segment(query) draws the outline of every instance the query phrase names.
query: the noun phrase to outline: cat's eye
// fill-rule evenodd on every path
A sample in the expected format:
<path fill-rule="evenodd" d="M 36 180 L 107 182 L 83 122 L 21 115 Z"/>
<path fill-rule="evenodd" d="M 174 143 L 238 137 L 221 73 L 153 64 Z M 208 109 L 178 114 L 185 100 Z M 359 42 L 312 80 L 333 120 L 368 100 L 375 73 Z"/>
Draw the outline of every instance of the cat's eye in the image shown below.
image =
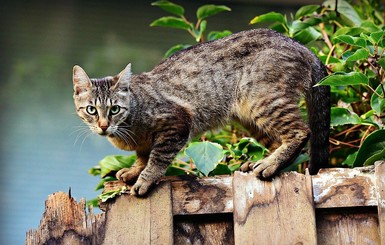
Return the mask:
<path fill-rule="evenodd" d="M 86 112 L 91 115 L 96 115 L 97 113 L 97 111 L 95 107 L 93 106 L 87 106 L 86 108 Z"/>
<path fill-rule="evenodd" d="M 110 113 L 111 115 L 115 115 L 119 113 L 120 111 L 120 106 L 119 105 L 115 105 L 110 108 Z"/>

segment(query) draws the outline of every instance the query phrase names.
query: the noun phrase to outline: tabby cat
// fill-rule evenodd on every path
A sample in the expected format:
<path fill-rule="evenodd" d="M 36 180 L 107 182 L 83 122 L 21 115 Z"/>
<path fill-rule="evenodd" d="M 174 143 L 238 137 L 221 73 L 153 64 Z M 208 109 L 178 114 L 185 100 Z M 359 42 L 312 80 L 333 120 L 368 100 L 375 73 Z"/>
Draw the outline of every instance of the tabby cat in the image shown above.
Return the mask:
<path fill-rule="evenodd" d="M 164 173 L 168 165 L 191 138 L 207 130 L 222 126 L 230 120 L 236 120 L 253 132 L 255 137 L 268 138 L 269 145 L 275 145 L 275 150 L 266 158 L 257 162 L 244 164 L 241 169 L 245 171 L 251 170 L 256 176 L 263 179 L 272 177 L 280 170 L 294 160 L 310 137 L 310 173 L 316 173 L 319 167 L 328 162 L 328 142 L 330 119 L 330 89 L 326 86 L 313 86 L 326 75 L 325 67 L 315 55 L 301 44 L 272 30 L 260 29 L 240 32 L 218 40 L 197 45 L 177 53 L 162 62 L 151 71 L 136 75 L 132 75 L 130 63 L 119 75 L 95 79 L 90 79 L 84 70 L 76 65 L 73 70 L 74 99 L 78 115 L 95 133 L 105 136 L 115 146 L 124 150 L 135 150 L 138 158 L 132 168 L 119 170 L 117 178 L 127 183 L 132 183 L 131 194 L 144 196 Z M 303 94 L 307 104 L 308 122 L 303 121 L 298 103 Z"/>

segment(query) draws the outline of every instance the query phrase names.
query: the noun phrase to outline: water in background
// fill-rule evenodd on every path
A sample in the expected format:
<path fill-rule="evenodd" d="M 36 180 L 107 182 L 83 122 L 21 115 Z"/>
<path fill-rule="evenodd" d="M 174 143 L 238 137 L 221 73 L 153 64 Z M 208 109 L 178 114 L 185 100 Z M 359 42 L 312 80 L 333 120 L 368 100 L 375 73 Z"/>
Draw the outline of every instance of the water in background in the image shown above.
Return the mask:
<path fill-rule="evenodd" d="M 37 228 L 44 211 L 44 202 L 49 194 L 59 191 L 67 192 L 71 186 L 73 196 L 79 201 L 82 196 L 89 200 L 97 195 L 94 189 L 99 179 L 88 174 L 88 170 L 107 154 L 128 154 L 116 149 L 100 136 L 78 137 L 77 126 L 82 124 L 75 114 L 72 98 L 72 68 L 74 64 L 79 64 L 93 77 L 116 74 L 131 61 L 134 73 L 148 70 L 160 61 L 165 51 L 171 46 L 177 43 L 187 43 L 189 36 L 182 31 L 148 27 L 151 21 L 166 14 L 157 8 L 150 6 L 151 1 L 116 1 L 82 1 L 63 1 L 59 4 L 52 1 L 2 2 L 0 9 L 0 45 L 1 49 L 0 62 L 0 106 L 1 110 L 0 125 L 1 144 L 0 149 L 1 170 L 0 175 L 1 196 L 0 207 L 0 244 L 24 244 L 26 230 Z M 209 20 L 209 28 L 213 30 L 226 28 L 235 31 L 252 28 L 246 24 L 253 16 L 270 10 L 257 5 L 243 4 L 227 4 L 234 9 L 229 13 L 225 13 Z M 187 6 L 187 10 L 193 17 L 196 7 L 208 1 L 195 1 Z M 181 3 L 186 6 L 186 2 Z"/>

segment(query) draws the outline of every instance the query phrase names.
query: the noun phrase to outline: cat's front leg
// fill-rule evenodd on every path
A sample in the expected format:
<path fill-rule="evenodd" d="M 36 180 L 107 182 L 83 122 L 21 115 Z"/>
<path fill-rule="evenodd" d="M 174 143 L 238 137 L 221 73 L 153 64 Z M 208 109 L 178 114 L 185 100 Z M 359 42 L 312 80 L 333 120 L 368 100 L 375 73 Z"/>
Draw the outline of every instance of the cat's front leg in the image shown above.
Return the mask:
<path fill-rule="evenodd" d="M 148 156 L 144 156 L 137 153 L 137 159 L 133 165 L 129 168 L 124 168 L 120 170 L 116 173 L 116 178 L 128 184 L 134 184 L 135 182 L 138 178 L 140 174 L 146 166 L 148 161 Z"/>
<path fill-rule="evenodd" d="M 171 135 L 163 142 L 155 145 L 153 149 L 150 154 L 149 160 L 147 165 L 144 169 L 140 174 L 135 184 L 131 189 L 131 194 L 141 196 L 145 195 L 149 190 L 165 173 L 168 166 L 173 160 L 177 154 L 185 144 L 188 138 L 187 136 L 183 137 L 179 135 L 171 136 Z"/>

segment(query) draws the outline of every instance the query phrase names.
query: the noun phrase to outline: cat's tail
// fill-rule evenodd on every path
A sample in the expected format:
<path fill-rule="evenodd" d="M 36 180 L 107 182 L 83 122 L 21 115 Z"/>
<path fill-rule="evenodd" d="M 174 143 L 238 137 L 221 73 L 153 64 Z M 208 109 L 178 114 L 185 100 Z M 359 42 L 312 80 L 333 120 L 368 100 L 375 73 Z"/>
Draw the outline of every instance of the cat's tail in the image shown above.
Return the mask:
<path fill-rule="evenodd" d="M 326 68 L 317 58 L 317 62 L 313 63 L 312 72 L 312 83 L 305 96 L 307 106 L 308 120 L 309 126 L 311 130 L 310 143 L 310 159 L 309 170 L 310 174 L 316 174 L 320 168 L 327 167 L 329 160 L 329 141 L 330 119 L 330 86 L 315 86 L 323 77 L 327 75 Z"/>

